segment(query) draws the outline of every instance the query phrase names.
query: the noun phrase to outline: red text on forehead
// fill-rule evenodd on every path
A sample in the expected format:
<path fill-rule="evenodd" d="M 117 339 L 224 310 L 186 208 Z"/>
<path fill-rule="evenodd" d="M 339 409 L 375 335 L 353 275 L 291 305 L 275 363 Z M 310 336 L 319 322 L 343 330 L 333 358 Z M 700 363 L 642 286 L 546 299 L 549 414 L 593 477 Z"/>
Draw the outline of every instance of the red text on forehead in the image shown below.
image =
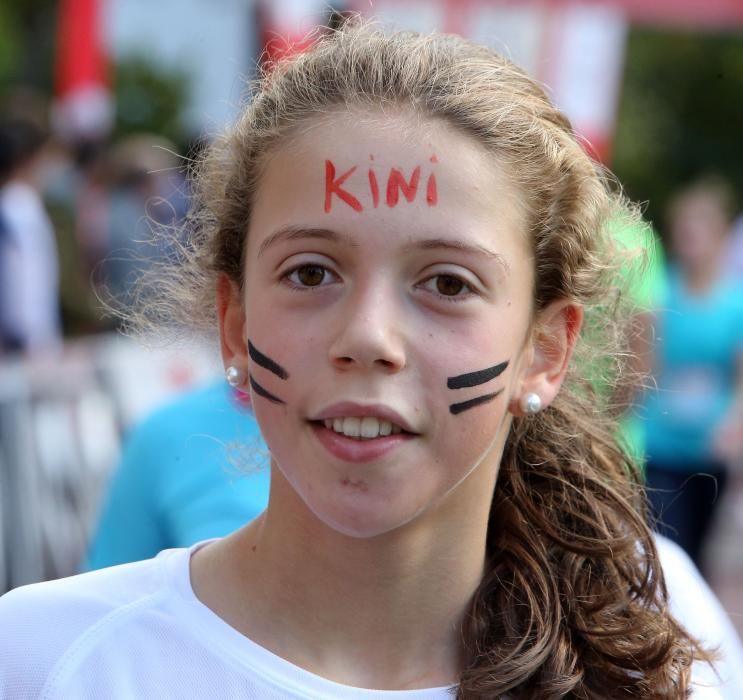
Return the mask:
<path fill-rule="evenodd" d="M 339 174 L 335 164 L 331 159 L 325 159 L 325 179 L 324 212 L 329 213 L 334 206 L 345 205 L 360 213 L 368 206 L 376 208 L 380 205 L 380 183 L 378 173 L 370 167 L 367 173 L 367 179 L 365 183 L 359 178 L 352 178 L 358 167 L 354 165 Z M 396 207 L 401 200 L 412 203 L 418 198 L 422 167 L 418 164 L 408 176 L 401 168 L 390 168 L 386 178 L 386 205 L 390 208 Z M 429 207 L 438 203 L 438 193 L 435 173 L 430 172 L 426 178 L 425 196 L 421 191 L 420 196 L 424 198 Z M 434 155 L 429 161 L 434 164 L 438 161 Z"/>
<path fill-rule="evenodd" d="M 409 182 L 406 182 L 402 173 L 399 169 L 395 168 L 390 169 L 387 185 L 387 206 L 392 207 L 397 205 L 399 198 L 399 192 L 402 192 L 408 202 L 413 202 L 417 193 L 420 174 L 420 166 L 416 166 L 410 178 Z"/>
<path fill-rule="evenodd" d="M 356 211 L 360 212 L 364 209 L 358 199 L 349 192 L 343 188 L 344 183 L 354 172 L 357 168 L 357 166 L 352 167 L 336 178 L 336 169 L 334 163 L 330 160 L 325 160 L 326 169 L 325 188 L 325 199 L 324 208 L 327 213 L 332 209 L 332 198 L 334 194 Z"/>

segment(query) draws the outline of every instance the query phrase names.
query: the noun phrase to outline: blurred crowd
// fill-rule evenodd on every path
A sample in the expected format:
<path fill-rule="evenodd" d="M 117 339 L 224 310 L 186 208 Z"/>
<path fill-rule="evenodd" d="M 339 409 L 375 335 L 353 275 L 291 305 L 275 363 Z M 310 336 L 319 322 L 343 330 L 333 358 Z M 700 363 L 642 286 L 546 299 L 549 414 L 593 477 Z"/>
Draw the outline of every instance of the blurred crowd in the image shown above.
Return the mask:
<path fill-rule="evenodd" d="M 136 272 L 169 252 L 157 243 L 157 226 L 177 226 L 184 218 L 188 204 L 187 183 L 176 146 L 160 136 L 145 133 L 129 136 L 115 142 L 90 140 L 68 143 L 51 137 L 41 110 L 11 104 L 0 120 L 0 301 L 0 325 L 3 353 L 33 353 L 58 348 L 63 338 L 113 329 L 114 319 L 102 315 L 102 302 L 127 304 Z"/>

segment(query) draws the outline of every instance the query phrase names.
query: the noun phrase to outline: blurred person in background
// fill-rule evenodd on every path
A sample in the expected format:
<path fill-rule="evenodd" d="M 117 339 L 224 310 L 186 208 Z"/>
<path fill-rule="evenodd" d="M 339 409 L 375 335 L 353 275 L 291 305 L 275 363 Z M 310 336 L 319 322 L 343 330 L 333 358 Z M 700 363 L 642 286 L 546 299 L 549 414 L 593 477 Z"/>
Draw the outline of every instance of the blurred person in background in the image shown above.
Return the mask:
<path fill-rule="evenodd" d="M 127 137 L 112 147 L 110 155 L 110 186 L 108 196 L 108 218 L 104 250 L 94 272 L 95 285 L 120 303 L 129 304 L 134 279 L 148 266 L 172 255 L 174 251 L 166 242 L 168 238 L 157 233 L 160 228 L 178 225 L 186 215 L 188 207 L 188 186 L 175 150 L 176 146 L 167 140 L 152 134 L 138 134 Z"/>
<path fill-rule="evenodd" d="M 647 439 L 647 478 L 649 498 L 660 530 L 680 544 L 701 568 L 704 542 L 726 486 L 729 464 L 739 458 L 743 450 L 743 286 L 726 273 L 724 257 L 732 218 L 733 198 L 727 183 L 715 177 L 706 177 L 690 185 L 674 197 L 668 209 L 668 244 L 671 257 L 667 288 L 656 317 L 656 344 L 653 372 L 657 387 L 647 392 L 644 405 Z"/>
<path fill-rule="evenodd" d="M 249 404 L 248 395 L 234 390 L 221 380 L 188 391 L 145 418 L 125 439 L 121 458 L 112 475 L 92 538 L 85 567 L 94 569 L 153 557 L 165 549 L 190 546 L 199 541 L 227 535 L 259 515 L 268 502 L 269 468 L 260 461 L 267 453 Z"/>
<path fill-rule="evenodd" d="M 2 163 L 0 198 L 0 218 L 3 222 L 4 233 L 0 239 L 0 326 L 3 330 L 3 345 L 5 349 L 31 352 L 57 347 L 61 340 L 61 328 L 59 311 L 59 266 L 55 233 L 40 194 L 42 174 L 44 164 L 43 155 L 48 134 L 30 118 L 12 116 L 3 119 L 0 125 L 0 148 Z"/>

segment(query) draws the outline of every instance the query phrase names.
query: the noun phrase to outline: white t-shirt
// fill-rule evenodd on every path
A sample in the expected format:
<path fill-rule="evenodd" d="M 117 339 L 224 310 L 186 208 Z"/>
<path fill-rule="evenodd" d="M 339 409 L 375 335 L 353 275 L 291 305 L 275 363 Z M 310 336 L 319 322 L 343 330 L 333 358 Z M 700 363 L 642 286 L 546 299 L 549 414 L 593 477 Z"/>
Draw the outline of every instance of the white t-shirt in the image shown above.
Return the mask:
<path fill-rule="evenodd" d="M 153 559 L 99 570 L 64 579 L 17 588 L 0 599 L 0 698 L 7 700 L 41 699 L 48 700 L 131 700 L 135 698 L 206 700 L 288 700 L 313 698 L 324 700 L 451 700 L 453 696 L 448 687 L 407 691 L 381 691 L 345 686 L 314 675 L 273 654 L 236 631 L 197 599 L 190 584 L 189 565 L 193 548 L 165 550 Z"/>
<path fill-rule="evenodd" d="M 451 687 L 408 691 L 380 691 L 343 686 L 308 672 L 271 653 L 232 628 L 197 599 L 191 587 L 189 570 L 190 556 L 200 544 L 188 549 L 166 550 L 153 559 L 16 589 L 0 599 L 0 698 L 7 700 L 43 699 L 47 700 L 159 698 L 270 700 L 313 699 L 328 700 L 452 700 Z M 699 634 L 699 624 L 708 631 L 704 638 L 719 644 L 720 617 L 731 624 L 684 554 L 665 541 L 659 549 L 669 578 L 672 598 L 675 591 L 698 590 L 692 601 L 696 623 L 689 630 Z M 741 699 L 741 694 L 720 694 L 714 673 L 695 673 L 695 700 L 717 700 L 726 697 Z M 725 670 L 730 672 L 737 660 L 727 655 Z M 686 617 L 675 610 L 683 623 Z M 733 641 L 741 648 L 733 631 Z"/>
<path fill-rule="evenodd" d="M 728 615 L 687 554 L 676 544 L 662 536 L 656 534 L 656 542 L 667 585 L 671 611 L 688 632 L 710 648 L 717 648 L 719 656 L 714 669 L 707 665 L 698 664 L 694 676 L 697 687 L 710 686 L 719 688 L 719 697 L 725 700 L 743 700 L 743 645 Z M 699 690 L 694 696 L 695 700 L 707 697 Z"/>

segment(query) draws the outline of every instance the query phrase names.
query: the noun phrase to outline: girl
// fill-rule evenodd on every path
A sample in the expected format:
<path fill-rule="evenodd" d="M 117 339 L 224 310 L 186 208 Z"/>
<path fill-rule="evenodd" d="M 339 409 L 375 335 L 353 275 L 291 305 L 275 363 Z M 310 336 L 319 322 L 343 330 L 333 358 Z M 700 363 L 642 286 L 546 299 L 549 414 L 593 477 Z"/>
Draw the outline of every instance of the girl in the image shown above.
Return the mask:
<path fill-rule="evenodd" d="M 495 53 L 455 37 L 384 33 L 356 24 L 323 39 L 308 53 L 274 66 L 236 126 L 211 150 L 198 175 L 197 229 L 180 269 L 158 281 L 169 297 L 148 310 L 209 325 L 215 313 L 229 383 L 248 390 L 272 457 L 270 502 L 262 516 L 227 538 L 161 554 L 156 559 L 15 591 L 0 606 L 4 645 L 0 689 L 9 697 L 68 697 L 429 698 L 683 698 L 691 688 L 692 664 L 708 657 L 671 616 L 633 466 L 617 446 L 594 378 L 622 370 L 604 340 L 620 337 L 613 281 L 615 256 L 604 225 L 624 211 L 599 168 L 584 154 L 567 121 L 532 80 Z"/>

